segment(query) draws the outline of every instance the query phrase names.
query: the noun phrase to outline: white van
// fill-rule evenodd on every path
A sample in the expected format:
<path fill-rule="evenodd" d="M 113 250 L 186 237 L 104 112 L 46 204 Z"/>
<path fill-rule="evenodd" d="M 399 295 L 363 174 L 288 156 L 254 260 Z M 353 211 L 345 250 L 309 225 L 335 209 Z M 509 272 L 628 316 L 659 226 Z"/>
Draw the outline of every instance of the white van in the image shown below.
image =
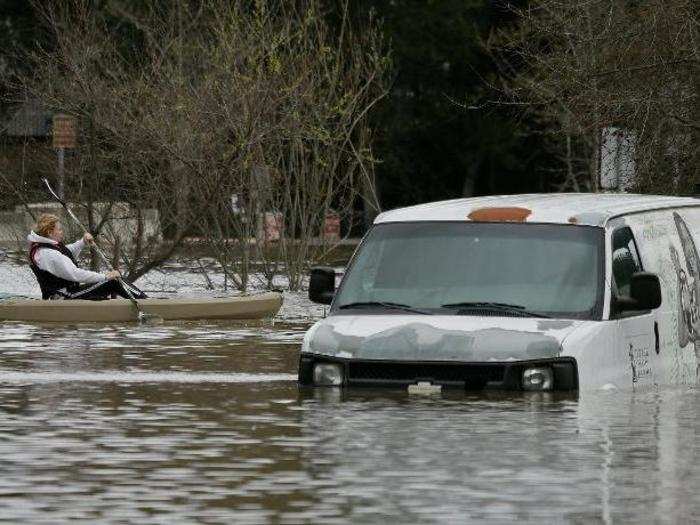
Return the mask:
<path fill-rule="evenodd" d="M 418 384 L 474 390 L 572 390 L 604 387 L 697 382 L 700 345 L 700 257 L 695 240 L 700 233 L 700 199 L 622 194 L 545 194 L 487 197 L 438 202 L 381 213 L 357 250 L 337 290 L 332 268 L 312 268 L 309 296 L 313 301 L 331 305 L 328 316 L 311 327 L 304 338 L 299 365 L 299 384 L 322 386 L 391 386 L 403 388 Z"/>

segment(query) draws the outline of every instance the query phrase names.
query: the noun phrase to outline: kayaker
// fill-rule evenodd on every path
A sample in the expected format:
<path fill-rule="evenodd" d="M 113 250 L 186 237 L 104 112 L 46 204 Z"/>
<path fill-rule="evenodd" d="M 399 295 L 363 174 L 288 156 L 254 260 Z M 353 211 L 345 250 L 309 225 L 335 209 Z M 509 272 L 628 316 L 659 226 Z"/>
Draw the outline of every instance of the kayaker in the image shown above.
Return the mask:
<path fill-rule="evenodd" d="M 136 287 L 121 280 L 119 271 L 109 271 L 104 274 L 83 269 L 78 266 L 77 259 L 84 246 L 95 242 L 91 234 L 87 233 L 79 240 L 69 245 L 63 245 L 64 232 L 58 217 L 52 214 L 44 214 L 39 217 L 35 229 L 28 234 L 30 267 L 38 280 L 41 290 L 43 299 L 78 299 L 101 300 L 116 296 L 130 298 L 124 287 L 127 286 L 134 298 L 143 299 L 148 297 Z"/>

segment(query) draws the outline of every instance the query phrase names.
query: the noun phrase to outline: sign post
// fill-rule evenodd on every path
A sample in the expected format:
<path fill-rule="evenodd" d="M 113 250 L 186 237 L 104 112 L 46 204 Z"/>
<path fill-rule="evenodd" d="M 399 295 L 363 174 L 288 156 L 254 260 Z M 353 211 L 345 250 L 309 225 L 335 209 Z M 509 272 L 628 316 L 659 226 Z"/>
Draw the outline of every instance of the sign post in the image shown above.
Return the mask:
<path fill-rule="evenodd" d="M 57 162 L 58 194 L 61 199 L 65 199 L 65 174 L 64 176 L 65 152 L 66 149 L 72 149 L 76 148 L 77 136 L 75 118 L 69 115 L 63 114 L 56 114 L 53 118 L 53 125 L 52 129 L 53 141 L 53 146 L 57 151 Z"/>

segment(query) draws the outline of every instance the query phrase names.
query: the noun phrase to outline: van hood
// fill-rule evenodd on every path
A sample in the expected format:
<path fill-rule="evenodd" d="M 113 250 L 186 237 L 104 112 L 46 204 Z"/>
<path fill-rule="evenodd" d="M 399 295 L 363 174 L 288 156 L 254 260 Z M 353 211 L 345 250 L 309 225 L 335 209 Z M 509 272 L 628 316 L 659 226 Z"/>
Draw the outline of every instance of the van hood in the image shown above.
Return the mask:
<path fill-rule="evenodd" d="M 574 330 L 588 321 L 522 318 L 456 316 L 390 315 L 335 315 L 319 321 L 306 334 L 302 348 L 302 352 L 345 358 L 395 360 L 448 361 L 498 361 L 525 360 L 557 357 L 562 353 L 562 341 Z"/>

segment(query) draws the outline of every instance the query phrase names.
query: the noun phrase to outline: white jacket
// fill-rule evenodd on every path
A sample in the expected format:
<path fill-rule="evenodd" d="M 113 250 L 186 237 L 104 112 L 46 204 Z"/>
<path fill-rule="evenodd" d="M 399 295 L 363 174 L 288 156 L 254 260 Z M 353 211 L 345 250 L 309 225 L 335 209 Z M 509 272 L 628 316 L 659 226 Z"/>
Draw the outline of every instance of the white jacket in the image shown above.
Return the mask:
<path fill-rule="evenodd" d="M 63 279 L 79 283 L 97 283 L 106 280 L 106 276 L 99 273 L 79 268 L 66 256 L 56 250 L 38 248 L 35 253 L 34 260 L 35 264 L 41 269 Z M 28 243 L 39 243 L 58 244 L 57 241 L 40 236 L 32 231 L 27 237 Z M 73 243 L 66 245 L 76 259 L 84 247 L 85 242 L 81 239 Z"/>

